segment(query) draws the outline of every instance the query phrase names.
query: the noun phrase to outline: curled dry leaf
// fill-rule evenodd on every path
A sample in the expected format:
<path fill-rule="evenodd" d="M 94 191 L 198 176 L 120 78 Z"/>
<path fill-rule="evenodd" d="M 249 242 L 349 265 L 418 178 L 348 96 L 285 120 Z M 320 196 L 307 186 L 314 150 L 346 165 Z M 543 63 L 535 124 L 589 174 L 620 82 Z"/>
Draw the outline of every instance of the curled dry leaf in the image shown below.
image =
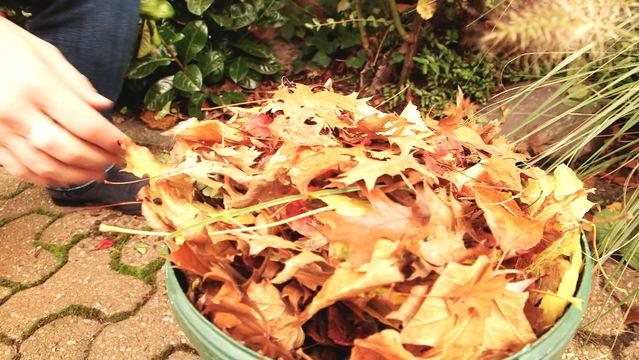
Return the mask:
<path fill-rule="evenodd" d="M 583 261 L 578 237 L 581 219 L 591 206 L 584 185 L 567 166 L 559 166 L 551 175 L 536 167 L 525 167 L 526 157 L 513 151 L 512 145 L 497 136 L 497 124 L 475 121 L 472 105 L 461 93 L 438 121 L 425 117 L 410 103 L 400 115 L 380 112 L 355 95 L 334 94 L 329 83 L 324 86 L 284 85 L 261 107 L 233 110 L 237 114 L 227 122 L 191 119 L 166 132 L 176 141 L 168 162 L 159 162 L 147 149 L 125 142 L 127 170 L 151 180 L 139 195 L 149 225 L 172 235 L 170 260 L 186 274 L 189 283 L 188 294 L 201 313 L 236 340 L 268 357 L 290 359 L 350 358 L 355 359 L 496 359 L 510 356 L 552 326 L 570 304 L 578 306 L 574 293 Z"/>

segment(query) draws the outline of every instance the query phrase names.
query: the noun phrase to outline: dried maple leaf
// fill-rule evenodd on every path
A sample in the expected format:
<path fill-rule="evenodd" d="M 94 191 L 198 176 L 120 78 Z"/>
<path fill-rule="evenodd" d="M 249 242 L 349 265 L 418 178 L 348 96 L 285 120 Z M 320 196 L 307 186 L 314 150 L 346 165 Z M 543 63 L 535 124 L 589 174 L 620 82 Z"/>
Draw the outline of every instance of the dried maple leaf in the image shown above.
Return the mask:
<path fill-rule="evenodd" d="M 418 358 L 404 348 L 402 344 L 400 334 L 395 330 L 387 329 L 363 339 L 356 340 L 350 359 L 353 360 L 417 360 Z"/>
<path fill-rule="evenodd" d="M 137 145 L 128 139 L 122 140 L 122 146 L 125 152 L 125 160 L 127 165 L 123 170 L 123 171 L 129 172 L 141 178 L 147 176 L 153 178 L 159 176 L 168 170 L 167 166 L 158 162 L 155 157 L 148 148 Z"/>
<path fill-rule="evenodd" d="M 417 196 L 416 203 L 429 214 L 428 224 L 426 225 L 427 237 L 420 245 L 419 252 L 425 260 L 434 265 L 440 266 L 452 261 L 460 261 L 467 253 L 463 239 L 465 229 L 457 223 L 459 219 L 463 218 L 461 207 L 453 197 L 446 199 L 445 193 L 438 196 L 429 186 L 422 186 L 416 190 Z"/>
<path fill-rule="evenodd" d="M 291 181 L 302 194 L 306 195 L 308 191 L 308 186 L 311 181 L 321 175 L 330 173 L 351 162 L 351 155 L 352 151 L 339 147 L 325 147 L 318 150 L 302 149 L 296 152 L 294 161 L 288 171 Z"/>
<path fill-rule="evenodd" d="M 268 331 L 265 335 L 270 337 L 287 349 L 290 350 L 301 346 L 304 341 L 304 333 L 296 317 L 284 302 L 278 289 L 274 285 L 265 282 L 259 283 L 250 283 L 246 291 L 247 296 L 256 307 L 262 320 L 269 325 Z"/>
<path fill-rule="evenodd" d="M 474 185 L 475 199 L 478 205 L 484 212 L 484 216 L 489 227 L 497 242 L 501 249 L 510 254 L 529 249 L 535 246 L 541 241 L 544 230 L 544 222 L 528 216 L 517 204 L 510 193 L 499 191 L 483 183 Z"/>
<path fill-rule="evenodd" d="M 486 350 L 518 349 L 536 338 L 524 314 L 523 310 L 528 294 L 524 292 L 515 293 L 508 290 L 505 276 L 495 274 L 487 257 L 481 255 L 472 266 L 461 265 L 453 262 L 449 263 L 435 283 L 414 317 L 410 319 L 401 332 L 402 342 L 406 344 L 426 345 L 439 349 L 446 349 L 457 344 L 464 344 L 464 347 Z"/>
<path fill-rule="evenodd" d="M 349 266 L 341 266 L 337 268 L 333 274 L 324 284 L 324 285 L 301 315 L 301 320 L 307 320 L 320 310 L 335 303 L 340 300 L 355 296 L 368 290 L 404 280 L 404 276 L 401 272 L 397 260 L 389 255 L 397 248 L 398 244 L 388 240 L 378 240 L 376 244 L 372 259 L 369 263 L 355 270 Z"/>
<path fill-rule="evenodd" d="M 320 230 L 330 243 L 337 244 L 343 244 L 345 255 L 352 267 L 356 268 L 368 262 L 372 256 L 377 240 L 382 238 L 410 243 L 423 239 L 427 234 L 426 226 L 428 219 L 428 214 L 421 213 L 419 209 L 403 206 L 391 200 L 379 189 L 373 189 L 367 196 L 372 206 L 372 211 L 363 216 L 340 215 L 336 212 L 324 212 L 314 216 L 325 225 Z"/>
<path fill-rule="evenodd" d="M 346 185 L 351 185 L 363 179 L 367 189 L 373 189 L 377 182 L 378 178 L 386 175 L 391 176 L 402 175 L 406 171 L 410 169 L 414 170 L 418 172 L 431 182 L 437 182 L 437 177 L 433 174 L 423 165 L 418 162 L 413 156 L 406 156 L 384 155 L 385 160 L 380 160 L 369 158 L 364 156 L 360 156 L 353 158 L 357 163 L 354 167 L 344 172 L 339 176 L 335 180 Z"/>
<path fill-rule="evenodd" d="M 326 260 L 322 257 L 312 252 L 307 250 L 303 250 L 302 252 L 287 260 L 286 260 L 284 269 L 274 278 L 270 281 L 274 284 L 280 284 L 285 282 L 293 278 L 300 269 L 309 264 L 314 263 L 320 263 L 327 264 Z"/>
<path fill-rule="evenodd" d="M 230 141 L 234 143 L 240 143 L 245 140 L 240 131 L 225 124 L 217 120 L 212 120 L 198 121 L 195 117 L 178 124 L 176 127 L 163 133 L 163 135 L 172 136 L 177 140 L 183 140 L 196 142 L 213 143 L 221 143 L 226 141 Z"/>
<path fill-rule="evenodd" d="M 267 138 L 272 134 L 268 126 L 273 122 L 273 118 L 267 114 L 252 114 L 247 117 L 245 121 L 244 130 L 254 136 L 261 138 Z"/>

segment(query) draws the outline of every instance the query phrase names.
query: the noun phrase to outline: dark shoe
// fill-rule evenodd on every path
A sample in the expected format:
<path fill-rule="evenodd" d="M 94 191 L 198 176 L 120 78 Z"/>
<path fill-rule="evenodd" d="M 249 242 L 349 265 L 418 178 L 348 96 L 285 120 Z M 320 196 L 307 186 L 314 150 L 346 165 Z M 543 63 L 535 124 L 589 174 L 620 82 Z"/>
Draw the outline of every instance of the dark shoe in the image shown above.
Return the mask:
<path fill-rule="evenodd" d="M 92 182 L 85 185 L 69 188 L 47 188 L 48 192 L 54 204 L 61 206 L 101 206 L 117 204 L 122 204 L 109 207 L 127 214 L 140 214 L 141 210 L 141 203 L 130 203 L 136 201 L 136 196 L 139 190 L 144 186 L 148 184 L 148 179 L 141 179 L 127 172 L 121 172 L 119 167 L 114 166 L 106 172 L 106 182 L 102 183 Z"/>

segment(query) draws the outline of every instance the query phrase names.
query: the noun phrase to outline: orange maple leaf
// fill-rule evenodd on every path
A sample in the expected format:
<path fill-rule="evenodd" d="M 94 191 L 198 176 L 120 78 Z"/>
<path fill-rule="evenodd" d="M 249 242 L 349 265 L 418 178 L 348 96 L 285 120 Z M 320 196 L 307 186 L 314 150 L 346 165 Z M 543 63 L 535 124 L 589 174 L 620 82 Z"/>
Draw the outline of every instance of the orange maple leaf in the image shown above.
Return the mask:
<path fill-rule="evenodd" d="M 404 348 L 402 344 L 400 334 L 395 330 L 391 329 L 387 329 L 362 339 L 355 340 L 355 345 L 351 354 L 350 360 L 417 360 L 418 358 Z"/>
<path fill-rule="evenodd" d="M 481 255 L 472 266 L 467 266 L 452 262 L 447 265 L 413 318 L 409 320 L 401 332 L 402 342 L 406 344 L 425 345 L 440 351 L 462 343 L 467 348 L 476 348 L 482 350 L 501 350 L 508 349 L 515 350 L 534 340 L 536 337 L 522 310 L 529 294 L 524 292 L 516 293 L 507 289 L 508 282 L 504 275 L 495 274 L 487 257 Z"/>
<path fill-rule="evenodd" d="M 410 243 L 416 242 L 424 238 L 427 234 L 426 225 L 428 221 L 428 213 L 423 213 L 417 208 L 406 207 L 391 200 L 379 189 L 373 189 L 367 196 L 372 206 L 372 211 L 363 216 L 345 216 L 332 211 L 317 214 L 316 218 L 325 225 L 319 230 L 329 242 L 345 244 L 348 260 L 353 267 L 358 267 L 370 261 L 376 241 L 382 238 Z"/>
<path fill-rule="evenodd" d="M 475 197 L 477 204 L 483 211 L 488 225 L 497 242 L 501 249 L 510 254 L 529 249 L 535 246 L 541 241 L 544 230 L 544 221 L 528 217 L 521 209 L 509 193 L 500 191 L 484 184 L 479 184 L 474 186 Z"/>

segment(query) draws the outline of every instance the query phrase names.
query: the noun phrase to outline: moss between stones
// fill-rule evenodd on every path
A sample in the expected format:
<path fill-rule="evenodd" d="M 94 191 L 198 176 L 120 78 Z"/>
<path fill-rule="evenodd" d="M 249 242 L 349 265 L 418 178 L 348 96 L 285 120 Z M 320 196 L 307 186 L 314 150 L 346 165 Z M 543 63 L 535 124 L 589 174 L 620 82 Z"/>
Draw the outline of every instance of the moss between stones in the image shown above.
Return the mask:
<path fill-rule="evenodd" d="M 23 183 L 15 190 L 6 194 L 4 194 L 0 195 L 0 201 L 5 201 L 14 198 L 19 195 L 26 190 L 34 187 L 34 185 L 29 183 Z"/>
<path fill-rule="evenodd" d="M 111 252 L 111 257 L 110 268 L 117 272 L 124 275 L 134 276 L 147 284 L 153 284 L 155 281 L 157 272 L 165 262 L 162 258 L 157 258 L 145 265 L 140 267 L 126 264 L 121 262 L 122 253 L 124 245 L 133 238 L 129 235 L 124 235 L 117 238 L 113 249 Z"/>
<path fill-rule="evenodd" d="M 35 209 L 25 213 L 0 219 L 0 228 L 20 218 L 35 214 L 51 217 L 34 236 L 32 243 L 35 247 L 39 247 L 51 253 L 58 258 L 58 262 L 52 270 L 38 279 L 28 283 L 18 283 L 4 278 L 0 278 L 0 285 L 11 289 L 9 294 L 0 299 L 0 306 L 12 296 L 19 291 L 40 285 L 58 271 L 68 260 L 67 256 L 68 250 L 73 245 L 70 245 L 66 251 L 62 251 L 62 249 L 52 248 L 47 244 L 40 242 L 39 239 L 46 228 L 64 215 L 63 213 L 55 212 L 42 209 Z M 77 238 L 73 244 L 91 235 L 88 233 L 73 236 Z"/>
<path fill-rule="evenodd" d="M 134 276 L 152 287 L 150 292 L 131 310 L 108 315 L 100 310 L 76 304 L 71 305 L 57 312 L 36 320 L 23 331 L 18 341 L 0 333 L 0 342 L 13 346 L 20 341 L 24 341 L 40 328 L 54 321 L 64 317 L 73 315 L 98 321 L 102 323 L 116 323 L 129 318 L 137 313 L 150 299 L 157 290 L 157 286 L 155 282 L 157 273 L 164 263 L 163 258 L 158 258 L 141 267 L 128 265 L 121 262 L 121 258 L 124 245 L 132 238 L 128 234 L 118 238 L 110 254 L 111 258 L 110 266 L 112 270 L 124 275 Z M 39 279 L 30 283 L 19 283 L 0 278 L 0 285 L 10 288 L 12 292 L 0 300 L 0 305 L 7 301 L 11 296 L 19 291 L 39 285 L 48 279 L 68 262 L 68 253 L 77 243 L 97 233 L 93 231 L 73 235 L 65 245 L 58 245 L 45 243 L 40 240 L 42 233 L 52 224 L 64 216 L 65 214 L 41 209 L 36 209 L 25 213 L 0 219 L 0 228 L 19 218 L 33 214 L 45 215 L 51 218 L 34 237 L 33 245 L 51 253 L 59 259 L 58 263 L 52 271 Z M 177 351 L 184 351 L 195 352 L 189 345 L 170 346 L 155 358 L 164 359 Z M 19 360 L 22 355 L 18 353 L 12 360 Z"/>

